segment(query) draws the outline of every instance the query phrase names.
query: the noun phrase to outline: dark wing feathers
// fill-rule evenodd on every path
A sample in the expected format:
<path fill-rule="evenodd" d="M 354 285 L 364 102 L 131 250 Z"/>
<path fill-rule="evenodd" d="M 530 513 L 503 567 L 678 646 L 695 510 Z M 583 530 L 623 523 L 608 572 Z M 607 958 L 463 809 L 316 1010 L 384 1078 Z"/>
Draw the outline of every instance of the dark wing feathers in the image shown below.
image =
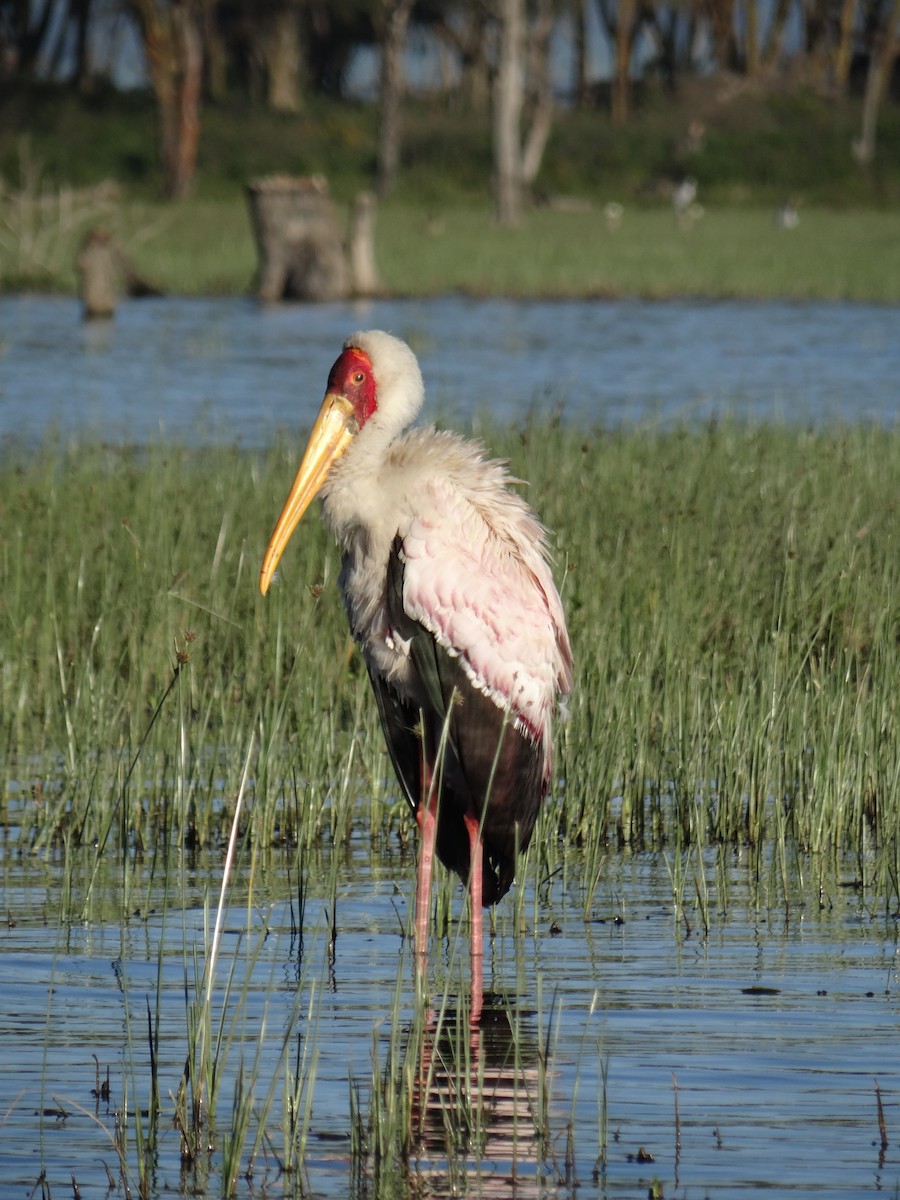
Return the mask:
<path fill-rule="evenodd" d="M 370 673 L 390 756 L 408 801 L 415 810 L 420 800 L 422 772 L 421 728 L 427 724 L 427 746 L 437 748 L 450 713 L 445 759 L 440 765 L 441 787 L 436 849 L 442 862 L 467 882 L 469 871 L 469 841 L 463 818 L 470 809 L 480 816 L 485 853 L 484 902 L 489 905 L 503 897 L 514 877 L 516 852 L 526 849 L 541 802 L 543 759 L 541 746 L 513 726 L 506 712 L 471 683 L 459 658 L 449 655 L 426 629 L 407 615 L 403 602 L 403 571 L 402 541 L 397 537 L 389 559 L 387 586 L 389 614 L 393 631 L 410 641 L 410 655 L 430 707 L 419 715 L 385 680 Z"/>
<path fill-rule="evenodd" d="M 396 691 L 386 680 L 369 669 L 369 675 L 377 706 L 384 735 L 391 761 L 405 797 L 414 813 L 418 809 L 421 793 L 421 772 L 422 748 L 419 733 L 419 712 L 410 705 L 404 702 Z"/>

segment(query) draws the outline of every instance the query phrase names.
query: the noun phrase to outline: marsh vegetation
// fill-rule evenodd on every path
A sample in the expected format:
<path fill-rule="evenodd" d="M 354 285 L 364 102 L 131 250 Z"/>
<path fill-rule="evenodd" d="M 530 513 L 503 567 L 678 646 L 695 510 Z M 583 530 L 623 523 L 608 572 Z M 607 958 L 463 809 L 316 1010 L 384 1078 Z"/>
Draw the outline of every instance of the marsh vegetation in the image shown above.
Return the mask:
<path fill-rule="evenodd" d="M 447 879 L 435 901 L 439 954 L 430 1011 L 418 1006 L 410 988 L 405 890 L 412 874 L 416 830 L 391 776 L 361 663 L 350 643 L 335 589 L 336 554 L 314 520 L 305 525 L 267 602 L 256 593 L 261 549 L 296 461 L 286 444 L 264 453 L 158 445 L 143 450 L 48 441 L 33 456 L 9 455 L 0 467 L 4 544 L 0 559 L 3 867 L 9 931 L 55 927 L 60 992 L 78 929 L 109 940 L 126 1016 L 120 1058 L 101 1029 L 84 1035 L 112 1074 L 113 1101 L 102 1118 L 122 1186 L 150 1195 L 161 1187 L 160 1162 L 181 1161 L 182 1185 L 231 1192 L 249 1168 L 301 1191 L 323 1149 L 309 1144 L 313 1107 L 336 1103 L 317 1071 L 329 1052 L 321 1012 L 341 937 L 366 941 L 366 888 L 396 915 L 398 954 L 366 1001 L 356 1037 L 372 1022 L 372 1068 L 328 1062 L 351 1105 L 340 1134 L 356 1194 L 391 1194 L 410 1165 L 422 1069 L 427 1084 L 443 1062 L 446 1115 L 440 1159 L 450 1178 L 477 1154 L 479 1113 L 472 1081 L 496 1056 L 496 1035 L 473 1048 L 465 1025 L 455 886 Z M 592 432 L 540 419 L 478 431 L 529 485 L 529 497 L 550 528 L 579 676 L 560 730 L 557 778 L 518 884 L 495 918 L 493 967 L 507 994 L 503 1059 L 525 1095 L 532 1160 L 563 1185 L 587 1151 L 565 1151 L 566 1104 L 585 1128 L 577 1076 L 554 1083 L 550 1051 L 559 1017 L 541 979 L 556 968 L 539 943 L 558 911 L 573 972 L 594 961 L 591 931 L 640 911 L 661 924 L 669 948 L 717 945 L 747 913 L 787 930 L 806 920 L 837 921 L 846 904 L 874 931 L 888 975 L 900 895 L 900 752 L 896 681 L 900 674 L 900 565 L 896 544 L 900 435 L 878 428 L 805 430 L 720 423 L 656 433 Z M 610 1147 L 605 1067 L 589 1103 L 598 1135 L 586 1157 L 599 1163 Z M 226 943 L 217 973 L 209 973 L 226 847 L 236 853 L 223 910 Z M 53 1001 L 47 1009 L 41 1111 L 54 1109 Z M 21 1137 L 30 1122 L 14 1101 L 5 1118 Z M 60 1185 L 44 1131 L 47 1186 Z M 630 890 L 629 877 L 649 881 L 648 900 Z M 148 954 L 124 950 L 139 929 Z"/>

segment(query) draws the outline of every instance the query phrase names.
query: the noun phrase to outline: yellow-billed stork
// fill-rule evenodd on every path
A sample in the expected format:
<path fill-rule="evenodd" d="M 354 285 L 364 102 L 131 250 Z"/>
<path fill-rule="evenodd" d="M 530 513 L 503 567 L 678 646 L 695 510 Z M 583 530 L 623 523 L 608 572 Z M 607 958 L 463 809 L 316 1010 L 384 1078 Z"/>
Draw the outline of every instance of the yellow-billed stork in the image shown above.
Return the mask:
<path fill-rule="evenodd" d="M 421 833 L 415 916 L 417 963 L 425 963 L 432 866 L 435 854 L 470 887 L 473 1019 L 481 1009 L 482 940 L 481 908 L 499 901 L 513 881 L 517 853 L 526 849 L 551 776 L 552 718 L 558 695 L 568 693 L 572 684 L 572 657 L 561 602 L 547 562 L 545 532 L 524 500 L 510 488 L 504 464 L 486 459 L 480 446 L 433 428 L 408 428 L 424 403 L 424 387 L 417 360 L 407 344 L 379 330 L 350 336 L 328 377 L 327 390 L 296 477 L 265 553 L 259 586 L 265 595 L 290 536 L 315 495 L 322 493 L 324 520 L 340 545 L 343 557 L 339 580 L 352 632 L 366 662 L 390 756 Z"/>

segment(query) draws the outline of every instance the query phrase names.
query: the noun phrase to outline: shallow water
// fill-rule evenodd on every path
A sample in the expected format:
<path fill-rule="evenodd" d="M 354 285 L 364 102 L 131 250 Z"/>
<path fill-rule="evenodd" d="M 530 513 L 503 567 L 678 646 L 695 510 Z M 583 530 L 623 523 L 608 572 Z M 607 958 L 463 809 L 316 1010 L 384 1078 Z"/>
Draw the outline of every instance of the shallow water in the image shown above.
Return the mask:
<path fill-rule="evenodd" d="M 111 323 L 83 324 L 77 301 L 72 298 L 0 296 L 0 440 L 33 443 L 51 426 L 63 435 L 91 434 L 109 441 L 151 442 L 163 437 L 205 444 L 217 439 L 264 447 L 278 431 L 307 429 L 323 393 L 328 370 L 345 335 L 359 327 L 384 327 L 410 340 L 421 360 L 432 414 L 463 423 L 482 411 L 501 422 L 520 420 L 531 409 L 561 408 L 571 420 L 593 425 L 689 422 L 719 417 L 811 423 L 868 421 L 893 425 L 900 414 L 900 309 L 829 303 L 581 302 L 518 302 L 447 297 L 428 300 L 263 308 L 247 299 L 167 299 L 126 302 Z"/>
<path fill-rule="evenodd" d="M 571 1194 L 592 1196 L 644 1196 L 655 1178 L 668 1195 L 732 1197 L 763 1189 L 849 1198 L 900 1187 L 900 1054 L 900 963 L 896 915 L 869 914 L 849 872 L 819 892 L 795 880 L 790 905 L 736 853 L 705 863 L 712 894 L 710 935 L 703 937 L 695 905 L 677 913 L 666 863 L 654 855 L 610 855 L 586 923 L 581 886 L 552 880 L 504 900 L 485 968 L 491 1006 L 474 1052 L 493 1102 L 484 1154 L 463 1159 L 469 1194 Z M 164 1109 L 170 1114 L 186 1052 L 185 983 L 204 947 L 204 888 L 217 888 L 217 856 L 185 868 L 184 903 L 172 902 L 182 885 L 172 883 L 166 917 L 161 895 L 139 865 L 131 881 L 139 915 L 123 928 L 103 921 L 62 926 L 57 919 L 61 872 L 6 849 L 0 863 L 7 922 L 0 944 L 0 1114 L 0 1185 L 4 1195 L 29 1195 L 42 1169 L 54 1193 L 76 1180 L 81 1196 L 105 1194 L 106 1165 L 118 1174 L 111 1136 L 129 1089 L 148 1102 L 147 1005 L 155 1010 L 159 961 L 160 1073 Z M 311 1194 L 340 1197 L 355 1193 L 351 1157 L 350 1077 L 357 1079 L 367 1109 L 374 1048 L 385 1063 L 394 1022 L 403 1041 L 414 1009 L 410 955 L 403 935 L 415 864 L 397 849 L 375 856 L 362 830 L 341 855 L 334 954 L 328 949 L 329 898 L 316 883 L 329 877 L 330 855 L 310 866 L 302 945 L 291 920 L 297 868 L 290 855 L 275 857 L 249 910 L 239 874 L 223 941 L 214 1009 L 220 1011 L 232 965 L 236 975 L 226 1013 L 237 1013 L 234 1040 L 225 1058 L 219 1125 L 229 1128 L 233 1082 L 241 1054 L 248 1069 L 259 1051 L 257 1106 L 282 1072 L 278 1057 L 284 1035 L 318 1050 L 305 1178 Z M 438 1073 L 412 1176 L 432 1194 L 450 1194 Z M 176 1131 L 164 1124 L 152 1189 L 154 1196 L 173 1188 L 218 1194 L 220 1160 L 182 1175 Z M 458 1006 L 465 970 L 452 933 L 431 951 L 435 1009 Z M 537 1138 L 533 1113 L 542 1078 L 538 1051 L 549 1046 L 549 1141 Z M 255 1163 L 254 1187 L 289 1191 L 270 1154 Z M 598 1166 L 604 1068 L 608 1143 L 605 1166 Z M 875 1081 L 880 1086 L 890 1145 L 881 1153 Z M 270 1123 L 277 1151 L 282 1086 L 279 1082 Z M 102 1082 L 109 1070 L 110 1097 L 96 1098 L 96 1055 Z M 573 858 L 563 879 L 579 880 L 581 864 Z M 460 1063 L 449 1063 L 443 1079 L 459 1082 Z M 113 873 L 102 885 L 113 894 L 122 886 Z M 515 1152 L 509 1124 L 518 1110 Z M 524 928 L 513 932 L 518 900 Z M 519 1182 L 511 1192 L 512 1162 Z"/>
<path fill-rule="evenodd" d="M 656 1179 L 668 1197 L 739 1197 L 758 1190 L 849 1197 L 900 1190 L 900 961 L 897 913 L 869 912 L 852 863 L 835 875 L 801 859 L 785 897 L 779 869 L 727 851 L 703 864 L 710 893 L 710 930 L 705 935 L 689 881 L 685 910 L 675 907 L 670 860 L 611 851 L 586 922 L 582 863 L 572 854 L 562 875 L 536 885 L 532 871 L 500 907 L 485 970 L 492 1001 L 478 1039 L 429 1047 L 437 1068 L 408 1177 L 395 1168 L 395 1194 L 645 1196 Z M 0 1196 L 29 1196 L 45 1171 L 45 1195 L 123 1195 L 114 1135 L 122 1127 L 132 1195 L 136 1194 L 135 1112 L 149 1103 L 148 1008 L 159 1015 L 163 1125 L 148 1192 L 217 1195 L 239 1061 L 254 1078 L 257 1112 L 275 1081 L 266 1142 L 237 1194 L 367 1195 L 352 1154 L 350 1080 L 357 1081 L 364 1116 L 370 1109 L 373 1052 L 382 1071 L 394 1036 L 403 1048 L 416 1010 L 406 926 L 416 864 L 394 844 L 374 852 L 363 829 L 340 851 L 336 906 L 328 890 L 330 851 L 305 867 L 308 896 L 299 936 L 296 857 L 274 854 L 257 872 L 253 897 L 237 871 L 212 1004 L 232 1039 L 223 1054 L 216 1153 L 185 1170 L 170 1119 L 187 1052 L 187 1006 L 202 971 L 223 854 L 173 861 L 167 904 L 158 861 L 106 862 L 88 910 L 81 915 L 93 858 L 92 848 L 38 857 L 20 849 L 14 825 L 0 837 Z M 62 436 L 100 435 L 109 441 L 226 440 L 256 446 L 309 424 L 338 345 L 350 328 L 379 325 L 411 339 L 422 361 L 434 411 L 463 423 L 485 408 L 500 422 L 560 404 L 572 420 L 607 425 L 705 420 L 715 416 L 819 423 L 834 419 L 895 424 L 900 412 L 900 312 L 846 305 L 565 303 L 444 300 L 262 309 L 246 300 L 167 300 L 124 304 L 112 325 L 84 327 L 74 299 L 0 296 L 0 443 L 31 445 L 53 424 Z M 280 1175 L 284 1039 L 290 1052 L 317 1051 L 304 1173 Z M 446 1127 L 465 1106 L 446 1092 L 468 1080 L 474 1062 L 490 1101 L 482 1153 L 446 1155 Z M 452 932 L 433 946 L 430 976 L 435 1011 L 464 1009 L 466 963 Z M 546 1138 L 536 1136 L 543 1081 L 550 1087 Z M 881 1151 L 876 1081 L 881 1092 L 889 1146 Z M 337 938 L 329 950 L 329 923 L 336 911 Z M 130 921 L 119 921 L 126 884 Z"/>

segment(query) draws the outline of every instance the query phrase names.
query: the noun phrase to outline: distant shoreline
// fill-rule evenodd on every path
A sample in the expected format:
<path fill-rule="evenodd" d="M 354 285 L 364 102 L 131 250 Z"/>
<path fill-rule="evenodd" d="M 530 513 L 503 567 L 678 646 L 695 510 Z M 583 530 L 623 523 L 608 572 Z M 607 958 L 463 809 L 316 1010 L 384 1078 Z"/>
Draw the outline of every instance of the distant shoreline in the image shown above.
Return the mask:
<path fill-rule="evenodd" d="M 516 229 L 498 229 L 487 205 L 448 207 L 438 218 L 424 210 L 391 202 L 378 209 L 374 253 L 385 296 L 395 298 L 456 294 L 542 300 L 587 299 L 829 300 L 900 304 L 900 210 L 802 208 L 795 228 L 778 228 L 773 210 L 766 208 L 708 208 L 684 229 L 668 207 L 626 207 L 618 227 L 610 231 L 599 206 L 572 213 L 533 208 Z M 127 201 L 115 206 L 103 221 L 122 242 L 139 273 L 166 294 L 251 296 L 257 254 L 243 199 L 228 200 L 191 200 L 176 206 Z M 82 231 L 46 233 L 46 271 L 23 271 L 9 237 L 0 244 L 0 290 L 7 294 L 22 291 L 75 293 L 74 259 Z"/>

